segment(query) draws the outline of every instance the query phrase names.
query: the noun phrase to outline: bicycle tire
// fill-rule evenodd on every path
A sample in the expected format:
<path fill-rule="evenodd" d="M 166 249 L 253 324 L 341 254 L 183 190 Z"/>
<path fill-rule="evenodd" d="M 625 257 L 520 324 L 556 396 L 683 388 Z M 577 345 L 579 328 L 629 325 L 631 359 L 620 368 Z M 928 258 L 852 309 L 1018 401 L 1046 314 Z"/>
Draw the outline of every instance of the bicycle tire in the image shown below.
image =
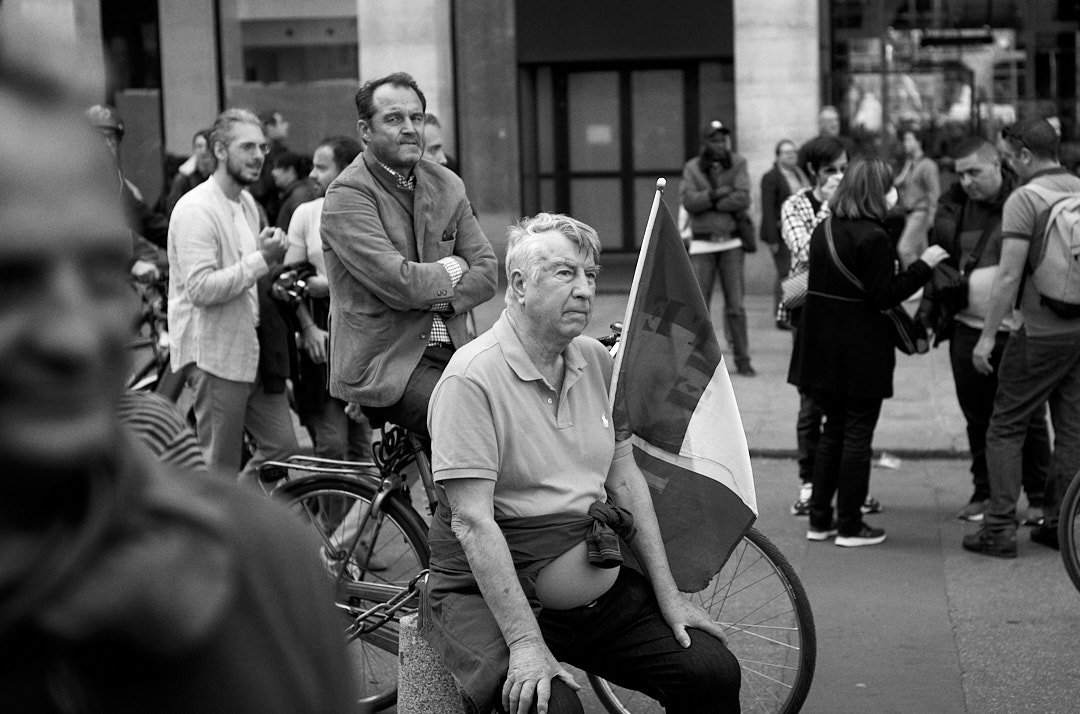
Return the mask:
<path fill-rule="evenodd" d="M 1080 471 L 1074 477 L 1063 498 L 1060 508 L 1058 530 L 1060 550 L 1066 571 L 1077 590 L 1080 591 Z"/>
<path fill-rule="evenodd" d="M 347 617 L 346 630 L 354 622 L 356 614 L 392 597 L 406 588 L 410 580 L 428 565 L 427 526 L 410 504 L 405 503 L 394 493 L 383 500 L 375 519 L 366 517 L 379 488 L 378 482 L 331 474 L 314 474 L 285 484 L 275 494 L 313 526 L 320 539 L 320 557 L 336 581 L 336 601 Z M 398 621 L 396 617 L 373 632 L 349 638 L 349 653 L 353 668 L 357 671 L 362 706 L 376 711 L 394 705 L 397 695 L 398 643 Z M 367 568 L 377 563 L 386 569 Z M 361 538 L 364 532 L 369 543 L 363 544 Z"/>
<path fill-rule="evenodd" d="M 739 661 L 742 670 L 741 707 L 743 712 L 763 712 L 789 714 L 799 711 L 810 689 L 816 664 L 816 635 L 812 612 L 805 591 L 794 570 L 777 548 L 762 534 L 751 527 L 735 548 L 724 567 L 705 589 L 689 596 L 708 610 L 713 617 L 724 625 L 729 648 Z M 650 714 L 664 711 L 659 703 L 641 693 L 615 685 L 590 673 L 588 678 L 601 704 L 612 714 Z"/>

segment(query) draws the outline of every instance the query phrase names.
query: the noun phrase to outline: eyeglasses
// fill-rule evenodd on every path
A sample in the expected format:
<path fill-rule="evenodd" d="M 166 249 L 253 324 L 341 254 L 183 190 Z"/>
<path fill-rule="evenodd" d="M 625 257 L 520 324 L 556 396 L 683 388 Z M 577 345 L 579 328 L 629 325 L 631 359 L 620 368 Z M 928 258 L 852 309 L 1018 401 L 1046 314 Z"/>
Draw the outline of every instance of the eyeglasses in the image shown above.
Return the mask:
<path fill-rule="evenodd" d="M 236 146 L 240 151 L 249 154 L 257 153 L 266 154 L 269 152 L 269 143 L 244 142 Z"/>

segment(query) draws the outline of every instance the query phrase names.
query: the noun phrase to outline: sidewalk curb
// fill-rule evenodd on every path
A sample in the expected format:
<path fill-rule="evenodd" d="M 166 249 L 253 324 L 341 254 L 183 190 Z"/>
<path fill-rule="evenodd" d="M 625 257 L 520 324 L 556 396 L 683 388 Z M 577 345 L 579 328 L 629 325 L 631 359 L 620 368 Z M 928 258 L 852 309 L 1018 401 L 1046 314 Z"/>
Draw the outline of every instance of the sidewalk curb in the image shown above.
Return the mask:
<path fill-rule="evenodd" d="M 969 452 L 944 449 L 886 449 L 891 456 L 912 460 L 969 460 L 971 457 Z M 751 458 L 786 459 L 798 459 L 797 449 L 781 449 L 755 448 L 751 447 L 749 451 Z M 873 459 L 874 464 L 880 458 L 881 452 L 875 452 Z"/>

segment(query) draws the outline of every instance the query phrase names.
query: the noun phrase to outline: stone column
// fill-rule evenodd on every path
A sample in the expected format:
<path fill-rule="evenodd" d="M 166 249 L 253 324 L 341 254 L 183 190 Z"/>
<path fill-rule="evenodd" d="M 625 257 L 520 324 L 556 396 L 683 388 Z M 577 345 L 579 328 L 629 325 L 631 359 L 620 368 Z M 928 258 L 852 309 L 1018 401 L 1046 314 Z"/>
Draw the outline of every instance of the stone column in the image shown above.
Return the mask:
<path fill-rule="evenodd" d="M 447 153 L 457 154 L 454 139 L 456 130 L 455 119 L 454 72 L 449 0 L 415 0 L 406 4 L 395 0 L 357 0 L 357 23 L 359 43 L 359 76 L 361 82 L 397 71 L 406 71 L 414 77 L 426 97 L 428 110 L 438 116 L 442 125 Z"/>
<path fill-rule="evenodd" d="M 788 138 L 799 144 L 816 135 L 820 96 L 819 3 L 802 0 L 770 0 L 768 12 L 764 12 L 759 0 L 733 0 L 736 122 L 738 151 L 747 159 L 752 188 L 753 208 L 756 222 L 760 224 L 760 178 L 771 166 L 775 158 L 774 149 L 779 139 Z M 748 291 L 758 293 L 770 291 L 775 272 L 765 246 L 746 263 Z"/>
<path fill-rule="evenodd" d="M 159 3 L 159 35 L 161 39 L 161 64 L 163 95 L 164 138 L 165 150 L 174 154 L 187 155 L 191 153 L 191 138 L 195 131 L 209 126 L 219 112 L 218 100 L 217 53 L 215 40 L 214 3 L 210 0 L 188 0 L 182 3 L 170 2 Z"/>
<path fill-rule="evenodd" d="M 469 197 L 478 213 L 482 228 L 501 258 L 505 246 L 507 226 L 518 221 L 521 215 L 521 144 L 518 114 L 518 75 L 515 24 L 515 3 L 502 0 L 471 0 L 454 4 L 457 60 L 457 82 L 461 111 L 458 129 L 460 144 L 459 162 Z"/>

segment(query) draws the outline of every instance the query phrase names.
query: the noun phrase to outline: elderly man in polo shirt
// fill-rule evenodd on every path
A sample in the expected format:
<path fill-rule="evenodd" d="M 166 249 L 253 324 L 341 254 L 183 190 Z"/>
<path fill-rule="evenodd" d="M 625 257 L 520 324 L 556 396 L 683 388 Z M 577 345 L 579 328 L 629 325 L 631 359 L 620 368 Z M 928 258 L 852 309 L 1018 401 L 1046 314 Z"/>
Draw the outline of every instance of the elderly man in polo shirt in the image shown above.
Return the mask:
<path fill-rule="evenodd" d="M 466 312 L 494 296 L 498 263 L 493 250 L 479 226 L 458 176 L 422 156 L 426 99 L 409 74 L 397 73 L 366 82 L 356 94 L 359 133 L 367 148 L 328 187 L 321 218 L 331 310 L 330 394 L 349 403 L 346 411 L 356 417 L 361 406 L 373 422 L 390 421 L 425 436 L 428 399 L 453 350 L 467 342 Z"/>
<path fill-rule="evenodd" d="M 446 491 L 431 528 L 431 570 L 426 601 L 427 635 L 453 671 L 471 705 L 482 712 L 499 705 L 513 714 L 528 712 L 534 701 L 541 712 L 581 712 L 574 680 L 558 661 L 564 661 L 658 699 L 671 712 L 699 711 L 704 701 L 715 711 L 738 711 L 739 665 L 724 643 L 720 627 L 706 612 L 680 595 L 670 573 L 646 481 L 636 466 L 629 441 L 618 441 L 607 401 L 613 362 L 600 342 L 582 335 L 592 308 L 600 242 L 594 229 L 565 215 L 540 214 L 511 229 L 506 256 L 506 309 L 492 329 L 455 353 L 432 396 L 429 420 L 435 478 Z M 616 532 L 631 545 L 642 572 L 625 566 Z"/>

